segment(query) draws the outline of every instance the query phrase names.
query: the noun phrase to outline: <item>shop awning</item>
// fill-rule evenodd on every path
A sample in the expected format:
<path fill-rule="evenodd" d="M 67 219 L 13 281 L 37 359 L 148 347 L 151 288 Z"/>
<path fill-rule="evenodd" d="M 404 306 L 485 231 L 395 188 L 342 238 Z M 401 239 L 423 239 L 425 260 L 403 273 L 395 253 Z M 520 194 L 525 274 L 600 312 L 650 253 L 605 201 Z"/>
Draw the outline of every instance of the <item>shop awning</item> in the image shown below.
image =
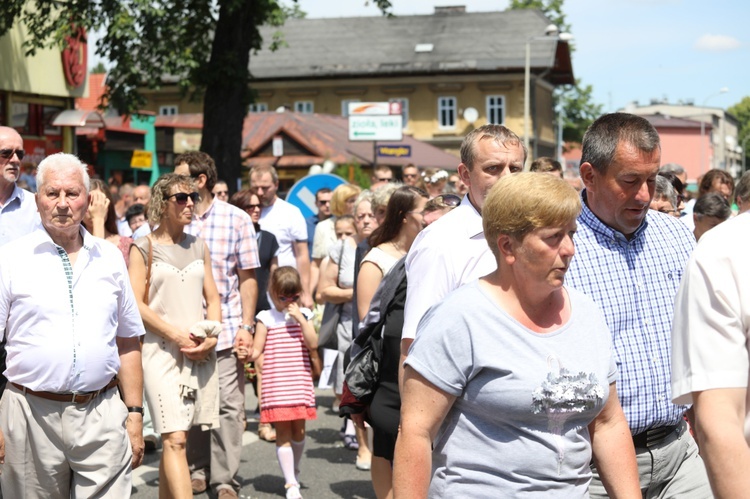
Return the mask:
<path fill-rule="evenodd" d="M 103 116 L 98 111 L 74 110 L 64 110 L 57 115 L 52 122 L 52 126 L 65 126 L 78 127 L 99 128 L 103 128 L 105 125 Z"/>

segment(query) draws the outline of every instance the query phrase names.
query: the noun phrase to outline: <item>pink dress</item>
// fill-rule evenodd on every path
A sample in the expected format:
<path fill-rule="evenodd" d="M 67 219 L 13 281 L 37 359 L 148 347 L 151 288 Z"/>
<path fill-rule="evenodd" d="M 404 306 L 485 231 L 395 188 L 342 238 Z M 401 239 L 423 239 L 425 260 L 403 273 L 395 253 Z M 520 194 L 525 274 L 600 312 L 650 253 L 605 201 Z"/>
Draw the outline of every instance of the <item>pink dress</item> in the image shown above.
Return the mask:
<path fill-rule="evenodd" d="M 265 325 L 268 331 L 264 349 L 263 374 L 260 423 L 268 423 L 282 421 L 305 420 L 316 419 L 316 403 L 308 351 L 305 345 L 301 328 L 293 319 L 285 320 L 286 312 L 279 312 L 275 308 L 258 313 L 256 319 Z M 313 313 L 303 307 L 302 312 L 306 317 L 311 318 Z"/>

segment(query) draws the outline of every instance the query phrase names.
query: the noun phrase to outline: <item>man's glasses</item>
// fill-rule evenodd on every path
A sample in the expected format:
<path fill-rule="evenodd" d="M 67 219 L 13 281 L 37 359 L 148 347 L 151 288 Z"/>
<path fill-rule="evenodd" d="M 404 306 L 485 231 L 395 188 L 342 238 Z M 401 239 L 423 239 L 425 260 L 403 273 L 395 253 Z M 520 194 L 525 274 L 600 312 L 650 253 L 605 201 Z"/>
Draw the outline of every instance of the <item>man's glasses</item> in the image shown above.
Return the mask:
<path fill-rule="evenodd" d="M 17 155 L 18 159 L 21 160 L 25 157 L 25 151 L 22 149 L 2 149 L 0 152 L 0 157 L 7 160 L 11 158 L 14 154 Z"/>
<path fill-rule="evenodd" d="M 389 183 L 394 181 L 394 179 L 392 178 L 376 178 L 377 182 L 384 182 Z"/>
<path fill-rule="evenodd" d="M 300 297 L 300 296 L 301 295 L 297 294 L 296 295 L 288 297 L 289 296 L 279 296 L 279 300 L 284 303 L 296 302 Z"/>
<path fill-rule="evenodd" d="M 194 204 L 198 202 L 200 198 L 200 196 L 198 192 L 185 193 L 181 192 L 167 196 L 167 199 L 174 197 L 177 204 L 183 205 L 187 203 L 188 198 L 192 200 Z"/>
<path fill-rule="evenodd" d="M 408 174 L 404 173 L 403 176 L 405 178 L 414 178 L 418 176 L 418 174 Z"/>
<path fill-rule="evenodd" d="M 261 208 L 261 204 L 247 204 L 249 205 L 245 205 L 244 210 L 249 211 L 247 210 L 252 210 L 257 208 Z"/>
<path fill-rule="evenodd" d="M 319 205 L 323 205 L 330 204 L 331 202 L 331 200 L 318 200 L 316 203 Z"/>

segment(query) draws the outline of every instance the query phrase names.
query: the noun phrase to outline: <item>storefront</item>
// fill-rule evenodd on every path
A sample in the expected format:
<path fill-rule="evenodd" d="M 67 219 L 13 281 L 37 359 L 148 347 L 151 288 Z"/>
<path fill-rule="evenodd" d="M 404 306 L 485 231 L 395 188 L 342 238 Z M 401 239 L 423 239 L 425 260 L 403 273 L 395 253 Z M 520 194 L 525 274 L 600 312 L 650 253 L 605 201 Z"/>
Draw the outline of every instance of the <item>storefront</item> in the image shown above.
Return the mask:
<path fill-rule="evenodd" d="M 60 151 L 74 152 L 74 128 L 54 126 L 53 121 L 62 111 L 74 109 L 74 98 L 85 96 L 88 92 L 86 75 L 87 45 L 69 37 L 63 49 L 39 49 L 35 56 L 26 57 L 23 42 L 27 35 L 23 26 L 15 25 L 7 34 L 0 38 L 0 59 L 2 66 L 0 73 L 0 125 L 14 127 L 24 139 L 25 156 L 23 163 L 36 165 L 47 155 Z"/>

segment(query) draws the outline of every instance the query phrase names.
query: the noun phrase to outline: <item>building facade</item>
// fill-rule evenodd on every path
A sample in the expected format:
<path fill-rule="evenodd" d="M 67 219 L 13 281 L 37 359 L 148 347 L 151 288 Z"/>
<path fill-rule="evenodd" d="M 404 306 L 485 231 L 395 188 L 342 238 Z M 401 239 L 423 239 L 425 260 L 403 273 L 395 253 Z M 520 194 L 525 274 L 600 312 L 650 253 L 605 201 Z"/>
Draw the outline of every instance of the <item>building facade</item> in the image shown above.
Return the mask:
<path fill-rule="evenodd" d="M 283 33 L 284 44 L 274 52 L 265 48 L 250 57 L 250 68 L 257 97 L 249 112 L 270 111 L 282 108 L 301 113 L 320 113 L 346 116 L 349 102 L 397 102 L 401 104 L 405 134 L 457 154 L 462 139 L 471 129 L 486 123 L 504 124 L 523 137 L 526 51 L 528 43 L 530 83 L 530 157 L 555 156 L 556 146 L 555 119 L 552 93 L 556 85 L 574 83 L 569 45 L 554 36 L 544 36 L 550 22 L 538 10 L 468 13 L 462 8 L 436 8 L 434 15 L 289 20 L 282 28 L 262 28 L 263 40 L 271 40 L 278 29 Z M 181 97 L 177 86 L 164 85 L 159 91 L 147 92 L 150 110 L 162 115 L 202 112 L 202 104 Z"/>
<path fill-rule="evenodd" d="M 37 164 L 47 155 L 60 151 L 71 152 L 75 151 L 74 130 L 70 127 L 56 126 L 52 123 L 61 112 L 74 109 L 74 99 L 87 95 L 87 67 L 86 44 L 80 42 L 78 38 L 69 38 L 62 49 L 41 49 L 33 56 L 26 57 L 23 44 L 28 35 L 24 26 L 18 22 L 0 40 L 0 60 L 3 64 L 3 69 L 0 73 L 0 125 L 14 127 L 24 139 L 25 158 L 23 164 Z"/>

